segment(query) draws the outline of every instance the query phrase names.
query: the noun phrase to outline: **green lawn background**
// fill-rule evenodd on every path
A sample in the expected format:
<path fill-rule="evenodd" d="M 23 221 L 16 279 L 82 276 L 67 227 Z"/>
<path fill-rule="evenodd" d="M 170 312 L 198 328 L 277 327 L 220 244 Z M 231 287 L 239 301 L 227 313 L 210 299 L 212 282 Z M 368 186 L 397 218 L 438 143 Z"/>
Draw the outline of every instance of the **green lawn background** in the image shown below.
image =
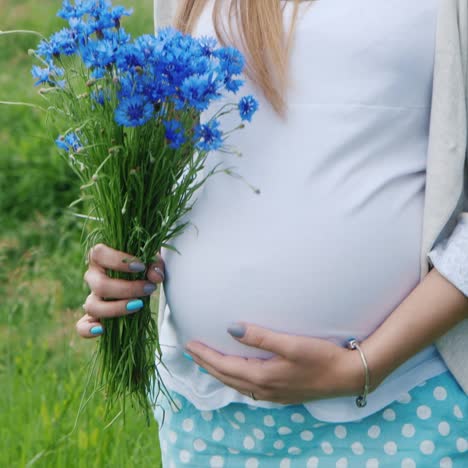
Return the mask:
<path fill-rule="evenodd" d="M 156 421 L 147 427 L 142 416 L 129 410 L 125 426 L 120 418 L 106 429 L 109 416 L 104 414 L 103 394 L 96 394 L 76 421 L 89 361 L 96 344 L 94 340 L 82 340 L 75 334 L 75 323 L 82 313 L 81 306 L 88 292 L 82 278 L 84 270 L 80 245 L 81 222 L 67 213 L 67 205 L 77 197 L 77 181 L 57 152 L 52 134 L 48 137 L 42 115 L 32 108 L 0 106 L 0 407 L 0 467 L 156 467 L 161 464 Z M 28 49 L 37 47 L 37 37 L 29 35 L 0 35 L 0 100 L 40 102 L 30 71 L 34 61 L 27 53 Z M 56 14 L 61 2 L 57 0 L 0 0 L 0 30 L 29 29 L 40 31 L 46 36 L 66 25 Z M 134 7 L 134 16 L 125 19 L 124 25 L 132 34 L 152 33 L 152 0 L 126 0 L 113 3 Z"/>

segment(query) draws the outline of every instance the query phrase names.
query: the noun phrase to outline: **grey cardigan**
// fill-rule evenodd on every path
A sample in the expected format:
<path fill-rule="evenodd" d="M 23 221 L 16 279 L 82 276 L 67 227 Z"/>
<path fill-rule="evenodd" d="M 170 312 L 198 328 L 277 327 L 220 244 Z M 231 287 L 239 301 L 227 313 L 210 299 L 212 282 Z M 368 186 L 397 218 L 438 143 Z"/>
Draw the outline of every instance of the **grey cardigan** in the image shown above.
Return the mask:
<path fill-rule="evenodd" d="M 438 16 L 433 89 L 426 180 L 422 243 L 420 259 L 421 265 L 421 281 L 433 266 L 428 254 L 436 243 L 452 234 L 460 215 L 468 216 L 468 169 L 467 146 L 468 93 L 468 0 L 441 0 Z M 448 367 L 464 391 L 468 394 L 468 319 L 462 322 L 436 341 L 436 345 Z M 155 29 L 172 23 L 178 0 L 154 0 Z M 160 292 L 158 319 L 158 327 L 160 331 L 165 316 L 168 311 L 163 286 Z"/>

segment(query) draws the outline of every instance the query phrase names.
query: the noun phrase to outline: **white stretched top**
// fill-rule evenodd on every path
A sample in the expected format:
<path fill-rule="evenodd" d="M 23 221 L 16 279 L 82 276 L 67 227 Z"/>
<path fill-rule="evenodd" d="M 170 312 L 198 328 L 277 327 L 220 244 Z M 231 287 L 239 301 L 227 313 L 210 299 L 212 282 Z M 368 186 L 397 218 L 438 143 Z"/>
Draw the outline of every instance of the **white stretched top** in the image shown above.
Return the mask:
<path fill-rule="evenodd" d="M 254 401 L 200 370 L 183 356 L 183 345 L 192 339 L 200 341 L 223 353 L 264 358 L 272 357 L 272 353 L 238 343 L 225 332 L 228 324 L 241 320 L 282 332 L 324 338 L 341 345 L 351 336 L 363 340 L 376 329 L 418 283 L 429 120 L 437 7 L 438 0 L 415 1 L 399 0 L 328 0 L 301 4 L 291 65 L 292 85 L 287 96 L 289 108 L 287 122 L 280 120 L 258 90 L 248 80 L 242 94 L 256 94 L 261 107 L 245 129 L 232 135 L 229 142 L 242 152 L 242 158 L 215 152 L 210 157 L 210 166 L 222 161 L 262 191 L 258 196 L 238 179 L 220 173 L 208 180 L 188 218 L 195 224 L 173 242 L 181 254 L 163 250 L 167 273 L 165 287 L 168 307 L 161 332 L 163 359 L 173 376 L 160 367 L 164 382 L 194 403 L 200 409 L 214 409 L 235 401 L 263 407 L 283 407 L 275 402 Z M 435 347 L 430 346 L 398 368 L 369 396 L 366 408 L 356 408 L 353 397 L 336 398 L 304 403 L 312 415 L 326 421 L 354 421 L 380 409 L 422 381 L 447 370 Z M 194 35 L 214 35 L 211 19 L 211 0 L 199 22 Z M 224 128 L 232 128 L 240 121 L 234 114 L 223 121 Z M 285 7 L 286 20 L 290 18 L 292 3 Z M 222 101 L 204 114 L 207 119 Z"/>

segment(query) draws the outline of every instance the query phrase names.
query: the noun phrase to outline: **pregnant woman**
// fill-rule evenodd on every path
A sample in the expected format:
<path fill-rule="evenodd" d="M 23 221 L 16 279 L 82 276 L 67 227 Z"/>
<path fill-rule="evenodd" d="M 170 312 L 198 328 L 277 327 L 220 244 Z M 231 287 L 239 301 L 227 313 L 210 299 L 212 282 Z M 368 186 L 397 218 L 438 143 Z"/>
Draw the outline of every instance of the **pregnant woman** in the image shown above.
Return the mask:
<path fill-rule="evenodd" d="M 466 89 L 468 10 L 464 0 L 326 0 L 304 1 L 257 0 L 157 0 L 157 26 L 168 23 L 197 36 L 215 36 L 243 50 L 248 64 L 244 93 L 257 95 L 260 107 L 249 127 L 229 140 L 244 155 L 234 160 L 217 151 L 210 156 L 208 169 L 219 162 L 232 167 L 261 192 L 256 194 L 235 177 L 217 176 L 207 181 L 188 217 L 193 225 L 173 242 L 181 254 L 163 249 L 158 263 L 149 267 L 148 282 L 114 280 L 105 276 L 105 269 L 122 269 L 122 258 L 132 256 L 100 244 L 92 249 L 86 279 L 92 291 L 85 304 L 86 314 L 77 324 L 78 333 L 89 338 L 105 333 L 99 318 L 137 312 L 138 297 L 151 293 L 162 281 L 159 322 L 164 367 L 158 367 L 176 405 L 163 398 L 156 410 L 164 467 L 468 467 L 468 212 L 466 196 Z M 205 120 L 216 111 L 221 102 L 201 115 Z M 143 270 L 146 266 L 135 262 L 126 271 Z M 124 299 L 114 309 L 106 297 Z"/>

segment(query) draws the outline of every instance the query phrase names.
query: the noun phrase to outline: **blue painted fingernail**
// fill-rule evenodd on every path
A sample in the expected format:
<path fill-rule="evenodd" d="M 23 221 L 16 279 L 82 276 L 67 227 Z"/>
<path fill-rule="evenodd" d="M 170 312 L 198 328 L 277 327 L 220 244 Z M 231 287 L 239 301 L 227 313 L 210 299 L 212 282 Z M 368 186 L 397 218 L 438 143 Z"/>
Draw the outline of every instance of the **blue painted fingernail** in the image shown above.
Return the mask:
<path fill-rule="evenodd" d="M 138 310 L 142 308 L 143 306 L 143 301 L 140 299 L 136 299 L 138 300 L 133 300 L 128 302 L 126 306 L 126 310 L 130 312 L 133 312 Z"/>
<path fill-rule="evenodd" d="M 243 325 L 239 324 L 233 324 L 227 328 L 228 333 L 232 336 L 237 338 L 241 338 L 245 335 L 246 329 L 247 328 Z"/>
<path fill-rule="evenodd" d="M 145 271 L 146 267 L 143 263 L 139 262 L 130 262 L 128 266 L 129 270 L 133 272 L 141 272 Z"/>
<path fill-rule="evenodd" d="M 192 361 L 194 360 L 192 356 L 185 352 L 182 354 L 188 359 Z"/>
<path fill-rule="evenodd" d="M 148 295 L 152 294 L 157 288 L 157 285 L 156 285 L 152 283 L 147 283 L 143 288 L 144 293 Z"/>
<path fill-rule="evenodd" d="M 103 327 L 101 326 L 95 326 L 90 329 L 90 333 L 94 335 L 99 335 L 103 333 Z"/>
<path fill-rule="evenodd" d="M 209 374 L 209 372 L 204 368 L 200 366 L 198 367 L 200 371 L 204 373 Z"/>

